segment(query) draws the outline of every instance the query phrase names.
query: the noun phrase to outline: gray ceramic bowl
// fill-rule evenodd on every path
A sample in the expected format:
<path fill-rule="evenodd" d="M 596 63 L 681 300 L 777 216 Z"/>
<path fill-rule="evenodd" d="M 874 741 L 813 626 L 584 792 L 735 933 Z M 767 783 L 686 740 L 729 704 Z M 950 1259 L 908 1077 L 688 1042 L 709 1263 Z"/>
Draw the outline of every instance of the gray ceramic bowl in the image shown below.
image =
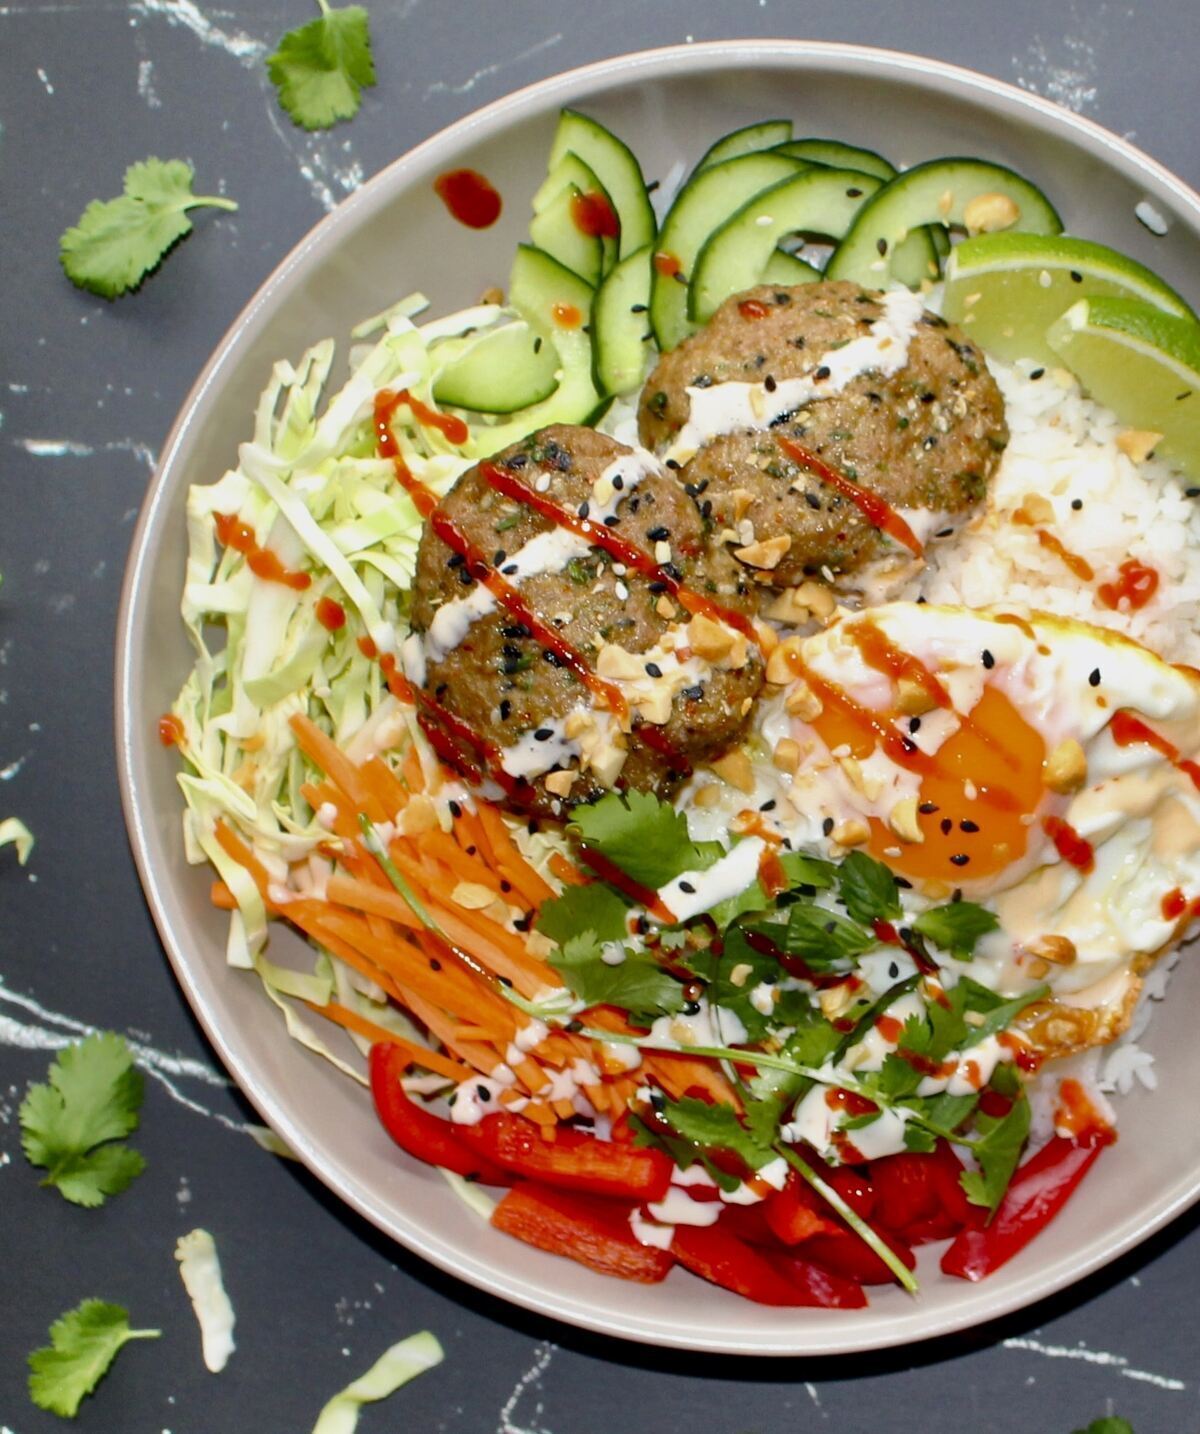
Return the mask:
<path fill-rule="evenodd" d="M 1191 1014 L 1200 1002 L 1200 970 L 1186 962 L 1151 1032 L 1162 1089 L 1122 1101 L 1120 1143 L 1104 1157 L 1063 1218 L 1011 1264 L 979 1286 L 944 1278 L 927 1256 L 918 1299 L 894 1289 L 876 1291 L 863 1311 L 774 1310 L 755 1306 L 679 1272 L 649 1289 L 604 1278 L 499 1236 L 451 1196 L 439 1175 L 402 1157 L 377 1124 L 365 1091 L 290 1040 L 252 978 L 224 964 L 224 920 L 208 903 L 209 874 L 184 865 L 174 758 L 155 741 L 155 727 L 190 667 L 189 645 L 175 620 L 185 555 L 184 500 L 189 483 L 210 481 L 232 462 L 272 362 L 330 334 L 344 344 L 351 325 L 392 298 L 420 287 L 442 312 L 459 307 L 505 276 L 543 167 L 559 106 L 582 106 L 631 142 L 651 177 L 693 160 L 722 132 L 766 116 L 792 115 L 800 133 L 827 134 L 883 149 L 901 164 L 950 153 L 986 155 L 1023 171 L 1050 193 L 1069 229 L 1128 250 L 1185 291 L 1200 268 L 1200 199 L 1150 159 L 1096 125 L 1000 82 L 923 59 L 842 45 L 776 41 L 697 45 L 626 56 L 550 79 L 480 110 L 399 159 L 316 227 L 284 261 L 234 324 L 193 388 L 170 436 L 140 519 L 124 588 L 117 654 L 117 733 L 124 808 L 141 879 L 171 962 L 204 1029 L 244 1091 L 298 1156 L 340 1197 L 408 1248 L 477 1287 L 566 1321 L 628 1339 L 695 1349 L 760 1354 L 816 1354 L 903 1344 L 969 1327 L 1043 1297 L 1110 1261 L 1189 1206 L 1200 1193 L 1200 1123 L 1174 1114 L 1200 1090 L 1200 1051 Z M 494 181 L 506 200 L 496 228 L 477 234 L 449 221 L 430 184 L 441 171 L 474 166 Z M 1169 234 L 1154 239 L 1135 218 L 1134 206 L 1146 197 L 1169 220 Z"/>

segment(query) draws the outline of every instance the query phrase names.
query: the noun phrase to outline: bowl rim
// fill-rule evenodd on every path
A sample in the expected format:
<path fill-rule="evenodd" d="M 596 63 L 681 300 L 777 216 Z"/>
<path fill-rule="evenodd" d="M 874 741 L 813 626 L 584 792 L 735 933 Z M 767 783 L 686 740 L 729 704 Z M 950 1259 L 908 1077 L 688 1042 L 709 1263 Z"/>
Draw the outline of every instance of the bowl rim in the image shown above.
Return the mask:
<path fill-rule="evenodd" d="M 173 873 L 160 870 L 151 821 L 143 814 L 150 741 L 133 723 L 144 658 L 141 646 L 150 582 L 171 496 L 199 411 L 262 314 L 304 269 L 310 257 L 328 249 L 340 231 L 366 223 L 413 171 L 450 156 L 500 123 L 511 124 L 566 103 L 578 103 L 639 81 L 726 70 L 737 65 L 774 70 L 834 69 L 858 77 L 912 81 L 959 99 L 980 102 L 1004 117 L 1036 121 L 1128 174 L 1135 173 L 1149 196 L 1175 204 L 1200 233 L 1200 196 L 1156 160 L 1095 122 L 1015 85 L 955 64 L 894 50 L 845 43 L 784 39 L 708 41 L 661 47 L 611 57 L 557 73 L 498 98 L 452 123 L 394 159 L 313 226 L 272 270 L 230 325 L 191 386 L 170 429 L 138 515 L 121 590 L 115 654 L 114 714 L 118 778 L 126 827 L 143 892 L 174 973 L 206 1037 L 255 1109 L 322 1183 L 372 1225 L 442 1270 L 512 1304 L 604 1335 L 663 1347 L 728 1354 L 815 1356 L 879 1349 L 973 1328 L 1025 1307 L 1081 1280 L 1129 1251 L 1200 1200 L 1200 1169 L 1168 1186 L 1150 1208 L 1120 1224 L 1116 1239 L 1094 1239 L 1082 1250 L 1031 1271 L 999 1293 L 983 1285 L 987 1307 L 975 1310 L 968 1299 L 939 1314 L 926 1308 L 919 1326 L 907 1318 L 889 1321 L 878 1312 L 849 1326 L 837 1320 L 798 1339 L 752 1329 L 703 1332 L 670 1329 L 654 1316 L 598 1313 L 590 1304 L 497 1270 L 486 1261 L 439 1241 L 363 1189 L 353 1172 L 325 1161 L 317 1143 L 268 1082 L 260 1081 L 225 1032 L 192 969 L 187 937 L 171 921 L 165 893 Z"/>

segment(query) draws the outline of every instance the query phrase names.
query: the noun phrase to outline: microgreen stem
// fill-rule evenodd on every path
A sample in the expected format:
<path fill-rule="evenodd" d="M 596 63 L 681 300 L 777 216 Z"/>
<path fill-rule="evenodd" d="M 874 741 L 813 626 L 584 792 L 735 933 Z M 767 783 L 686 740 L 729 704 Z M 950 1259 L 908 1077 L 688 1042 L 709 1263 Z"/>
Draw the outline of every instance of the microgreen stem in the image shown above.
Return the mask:
<path fill-rule="evenodd" d="M 911 1294 L 918 1293 L 918 1283 L 913 1275 L 895 1253 L 869 1224 L 860 1217 L 838 1192 L 813 1169 L 794 1149 L 780 1142 L 774 1148 L 801 1176 L 845 1221 L 854 1232 L 889 1268 L 903 1288 Z"/>
<path fill-rule="evenodd" d="M 189 208 L 205 206 L 218 208 L 228 211 L 237 211 L 239 206 L 235 201 L 219 196 L 200 196 L 190 198 L 185 207 Z"/>

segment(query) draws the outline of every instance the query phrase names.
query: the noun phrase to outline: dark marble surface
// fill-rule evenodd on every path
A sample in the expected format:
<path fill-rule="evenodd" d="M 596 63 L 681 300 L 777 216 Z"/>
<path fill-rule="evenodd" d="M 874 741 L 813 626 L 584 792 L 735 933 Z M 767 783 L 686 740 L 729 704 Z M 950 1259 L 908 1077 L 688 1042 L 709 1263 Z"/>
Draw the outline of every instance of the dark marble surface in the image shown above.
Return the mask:
<path fill-rule="evenodd" d="M 727 1434 L 803 1429 L 1063 1434 L 1106 1412 L 1123 1413 L 1141 1434 L 1200 1429 L 1200 1353 L 1193 1320 L 1200 1277 L 1200 1235 L 1191 1216 L 1114 1267 L 1058 1299 L 969 1336 L 875 1357 L 762 1363 L 665 1354 L 606 1342 L 508 1309 L 424 1267 L 338 1206 L 303 1170 L 263 1153 L 244 1131 L 253 1114 L 218 1071 L 175 986 L 142 901 L 119 812 L 111 734 L 111 648 L 120 578 L 133 523 L 163 437 L 195 374 L 233 317 L 290 246 L 337 200 L 409 146 L 483 102 L 563 68 L 639 46 L 742 35 L 852 40 L 927 53 L 1021 83 L 1126 134 L 1195 185 L 1200 179 L 1192 96 L 1200 30 L 1194 0 L 1106 3 L 967 0 L 955 7 L 845 0 L 837 6 L 668 0 L 608 4 L 378 0 L 371 13 L 380 82 L 352 124 L 308 138 L 278 111 L 261 58 L 309 9 L 275 0 L 14 0 L 0 5 L 0 572 L 0 815 L 21 814 L 39 837 L 30 866 L 0 858 L 0 1434 L 30 1434 L 60 1426 L 26 1400 L 24 1358 L 57 1314 L 91 1293 L 128 1305 L 137 1324 L 162 1326 L 162 1341 L 130 1347 L 80 1417 L 80 1428 L 139 1434 L 308 1430 L 323 1402 L 405 1333 L 428 1326 L 446 1345 L 446 1363 L 364 1417 L 361 1427 L 505 1434 L 601 1434 L 618 1421 L 631 1434 L 693 1425 Z M 139 1144 L 150 1164 L 133 1189 L 100 1212 L 78 1211 L 42 1188 L 21 1155 L 15 1107 L 53 1049 L 95 1024 L 137 1040 L 150 1078 Z M 116 193 L 124 165 L 148 154 L 191 158 L 201 190 L 225 189 L 243 203 L 237 216 L 211 216 L 140 295 L 110 307 L 70 288 L 56 266 L 56 239 L 92 196 Z M 171 1253 L 175 1237 L 197 1224 L 215 1232 L 238 1317 L 238 1351 L 222 1376 L 207 1375 Z"/>

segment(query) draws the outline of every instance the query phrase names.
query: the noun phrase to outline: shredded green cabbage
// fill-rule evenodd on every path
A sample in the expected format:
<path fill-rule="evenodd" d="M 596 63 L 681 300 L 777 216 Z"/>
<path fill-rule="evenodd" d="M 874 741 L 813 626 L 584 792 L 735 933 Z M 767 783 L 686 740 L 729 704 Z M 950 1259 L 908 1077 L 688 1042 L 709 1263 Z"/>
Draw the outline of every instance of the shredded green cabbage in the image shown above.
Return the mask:
<path fill-rule="evenodd" d="M 419 1375 L 437 1366 L 444 1358 L 443 1347 L 430 1331 L 421 1331 L 394 1345 L 365 1373 L 332 1398 L 323 1408 L 311 1434 L 354 1434 L 363 1404 L 380 1400 L 387 1397 Z"/>

